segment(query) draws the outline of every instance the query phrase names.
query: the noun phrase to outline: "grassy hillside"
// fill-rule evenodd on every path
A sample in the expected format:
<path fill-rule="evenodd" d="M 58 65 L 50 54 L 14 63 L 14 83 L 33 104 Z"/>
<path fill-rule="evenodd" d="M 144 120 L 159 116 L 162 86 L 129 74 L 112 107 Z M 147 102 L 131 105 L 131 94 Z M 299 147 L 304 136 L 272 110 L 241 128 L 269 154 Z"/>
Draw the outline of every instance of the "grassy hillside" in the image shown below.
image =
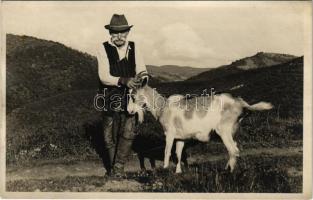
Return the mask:
<path fill-rule="evenodd" d="M 95 124 L 100 121 L 100 113 L 93 108 L 93 98 L 96 92 L 98 80 L 95 58 L 55 42 L 36 39 L 32 37 L 7 35 L 7 149 L 6 154 L 8 163 L 25 163 L 38 159 L 85 159 L 97 156 L 90 143 L 83 125 L 90 124 Z M 206 72 L 198 79 L 193 77 L 193 81 L 184 81 L 168 83 L 162 83 L 156 78 L 152 78 L 151 85 L 163 94 L 168 95 L 176 93 L 184 94 L 188 93 L 201 94 L 202 90 L 214 87 L 216 91 L 224 91 L 229 92 L 236 96 L 241 96 L 251 104 L 261 100 L 273 102 L 275 110 L 269 113 L 272 117 L 268 118 L 268 113 L 253 114 L 245 121 L 239 135 L 241 143 L 257 142 L 274 144 L 285 142 L 286 140 L 301 139 L 302 135 L 303 58 L 298 58 L 283 64 L 262 68 L 236 71 L 236 75 L 222 71 L 213 75 L 204 76 Z M 163 136 L 162 130 L 159 123 L 154 120 L 151 115 L 147 115 L 144 122 L 139 128 L 139 133 L 148 135 L 148 139 L 152 135 Z M 175 67 L 171 67 L 165 68 L 175 74 Z M 183 68 L 191 72 L 191 68 Z M 278 141 L 277 138 L 284 138 Z"/>
<path fill-rule="evenodd" d="M 62 93 L 78 90 L 91 89 L 95 89 L 98 83 L 97 74 L 96 59 L 87 54 L 82 53 L 67 47 L 62 44 L 50 41 L 42 40 L 36 38 L 25 36 L 19 36 L 8 34 L 7 37 L 7 51 L 6 58 L 7 66 L 6 73 L 7 108 L 7 113 L 26 104 L 41 100 Z"/>
<path fill-rule="evenodd" d="M 52 157 L 60 157 L 68 155 L 80 155 L 83 148 L 86 152 L 87 147 L 91 148 L 84 135 L 85 131 L 82 126 L 90 121 L 92 121 L 100 119 L 99 113 L 93 108 L 93 98 L 96 93 L 98 85 L 97 63 L 95 58 L 89 55 L 67 47 L 62 44 L 51 41 L 43 40 L 27 36 L 19 36 L 7 34 L 7 62 L 6 66 L 7 96 L 7 161 L 28 160 L 39 158 Z"/>
<path fill-rule="evenodd" d="M 88 137 L 85 133 L 84 124 L 101 119 L 100 113 L 93 108 L 93 96 L 95 92 L 87 90 L 81 91 L 70 92 L 51 97 L 35 103 L 29 104 L 25 107 L 16 109 L 7 115 L 7 150 L 6 148 L 7 160 L 9 163 L 21 160 L 27 161 L 46 158 L 52 159 L 59 158 L 64 158 L 68 156 L 80 158 L 96 154 L 88 142 Z"/>

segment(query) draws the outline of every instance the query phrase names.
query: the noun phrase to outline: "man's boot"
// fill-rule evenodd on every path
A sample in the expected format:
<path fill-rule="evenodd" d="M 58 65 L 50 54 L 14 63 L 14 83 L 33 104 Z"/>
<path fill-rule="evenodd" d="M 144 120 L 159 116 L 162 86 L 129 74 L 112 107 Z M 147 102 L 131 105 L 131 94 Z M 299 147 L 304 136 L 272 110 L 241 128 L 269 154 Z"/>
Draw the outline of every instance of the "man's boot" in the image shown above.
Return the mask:
<path fill-rule="evenodd" d="M 124 170 L 124 166 L 127 159 L 127 158 L 132 150 L 132 145 L 134 137 L 134 127 L 136 118 L 135 117 L 131 117 L 127 115 L 123 114 L 120 115 L 121 122 L 121 126 L 120 135 L 119 139 L 117 143 L 117 149 L 115 159 L 114 170 L 114 174 L 115 172 L 116 176 L 121 176 L 125 175 Z"/>
<path fill-rule="evenodd" d="M 116 143 L 115 145 L 116 140 L 116 136 L 113 134 L 115 133 L 114 126 L 114 117 L 112 116 L 103 115 L 103 126 L 104 142 L 106 151 L 104 160 L 104 164 L 107 171 L 107 175 L 111 175 L 113 166 L 114 164 L 115 151 Z"/>
<path fill-rule="evenodd" d="M 119 143 L 118 142 L 118 147 L 115 160 L 114 168 L 114 174 L 117 176 L 121 176 L 125 175 L 124 168 L 125 163 L 127 159 L 127 158 L 132 150 L 131 148 L 132 146 L 133 139 L 127 139 L 123 137 L 121 137 Z"/>
<path fill-rule="evenodd" d="M 113 148 L 108 149 L 108 154 L 110 163 L 109 167 L 110 165 L 110 170 L 108 172 L 109 175 L 111 175 L 113 169 L 115 157 L 115 148 L 111 147 Z"/>

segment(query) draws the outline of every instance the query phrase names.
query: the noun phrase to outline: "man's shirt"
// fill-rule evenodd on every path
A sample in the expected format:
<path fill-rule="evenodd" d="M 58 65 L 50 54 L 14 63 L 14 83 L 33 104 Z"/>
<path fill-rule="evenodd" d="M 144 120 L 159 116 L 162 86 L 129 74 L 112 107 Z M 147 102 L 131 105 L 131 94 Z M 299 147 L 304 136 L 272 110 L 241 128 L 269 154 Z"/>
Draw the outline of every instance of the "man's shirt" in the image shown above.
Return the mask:
<path fill-rule="evenodd" d="M 102 83 L 106 85 L 118 86 L 118 81 L 120 77 L 115 77 L 110 74 L 110 67 L 109 60 L 108 58 L 103 44 L 101 44 L 97 50 L 98 70 L 99 77 Z M 140 54 L 140 50 L 138 50 L 138 47 L 135 42 L 135 54 L 136 70 L 136 74 L 137 74 L 143 71 L 147 71 L 142 55 Z M 120 60 L 127 56 L 128 59 L 128 54 L 130 47 L 128 44 L 128 41 L 126 41 L 125 45 L 119 48 L 114 45 L 110 40 L 109 43 L 110 44 L 116 48 L 118 53 L 119 57 Z"/>

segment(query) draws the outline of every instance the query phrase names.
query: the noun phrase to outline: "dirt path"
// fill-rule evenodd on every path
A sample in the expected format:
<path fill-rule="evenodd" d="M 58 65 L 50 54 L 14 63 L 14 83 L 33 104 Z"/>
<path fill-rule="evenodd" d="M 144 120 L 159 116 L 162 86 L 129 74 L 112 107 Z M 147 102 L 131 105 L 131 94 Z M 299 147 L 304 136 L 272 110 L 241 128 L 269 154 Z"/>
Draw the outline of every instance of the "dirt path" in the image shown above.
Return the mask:
<path fill-rule="evenodd" d="M 94 176 L 102 176 L 106 173 L 100 160 L 98 161 L 83 161 L 75 162 L 72 164 L 67 164 L 49 163 L 36 167 L 14 168 L 7 169 L 6 175 L 6 181 L 37 179 L 61 178 L 65 178 L 67 176 L 77 176 L 81 177 Z M 252 155 L 264 154 L 278 156 L 285 155 L 283 156 L 294 155 L 302 155 L 302 147 L 295 147 L 291 148 L 270 148 L 248 149 L 243 150 L 240 155 L 242 157 Z M 227 154 L 219 155 L 201 154 L 203 155 L 193 155 L 188 158 L 189 164 L 197 163 L 201 163 L 209 161 L 215 161 L 226 158 Z M 126 165 L 126 171 L 137 171 L 140 169 L 138 160 L 136 156 L 133 156 Z M 158 161 L 156 163 L 157 167 L 161 167 L 164 162 Z M 150 166 L 146 158 L 146 167 L 149 168 Z"/>

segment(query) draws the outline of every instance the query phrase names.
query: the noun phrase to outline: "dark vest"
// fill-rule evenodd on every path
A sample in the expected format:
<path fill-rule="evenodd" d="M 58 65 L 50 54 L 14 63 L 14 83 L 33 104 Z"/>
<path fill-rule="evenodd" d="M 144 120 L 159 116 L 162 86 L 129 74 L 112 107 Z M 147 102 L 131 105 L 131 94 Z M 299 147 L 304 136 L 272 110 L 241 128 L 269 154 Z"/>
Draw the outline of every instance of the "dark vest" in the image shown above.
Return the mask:
<path fill-rule="evenodd" d="M 134 42 L 129 42 L 128 45 L 129 45 L 128 50 L 128 58 L 125 57 L 120 59 L 116 48 L 107 42 L 103 43 L 103 44 L 106 51 L 110 66 L 110 74 L 115 77 L 133 77 L 136 75 L 136 71 L 135 52 L 135 47 Z"/>
<path fill-rule="evenodd" d="M 135 51 L 135 47 L 134 42 L 129 41 L 128 46 L 129 44 L 128 51 L 128 58 L 124 57 L 120 59 L 116 48 L 107 42 L 103 43 L 109 62 L 110 72 L 111 76 L 118 77 L 135 77 L 136 73 Z M 127 100 L 128 88 L 123 86 L 119 87 L 115 86 L 110 86 L 104 85 L 99 79 L 99 87 L 100 93 L 103 93 L 104 88 L 106 88 L 106 104 L 105 106 L 108 111 L 109 112 L 105 112 L 109 114 L 115 112 L 122 112 L 116 109 L 112 110 L 109 106 L 111 102 L 111 96 L 117 94 L 121 96 L 122 98 L 122 107 L 121 107 L 126 113 L 127 109 Z M 125 55 L 126 57 L 127 53 L 127 51 Z"/>

